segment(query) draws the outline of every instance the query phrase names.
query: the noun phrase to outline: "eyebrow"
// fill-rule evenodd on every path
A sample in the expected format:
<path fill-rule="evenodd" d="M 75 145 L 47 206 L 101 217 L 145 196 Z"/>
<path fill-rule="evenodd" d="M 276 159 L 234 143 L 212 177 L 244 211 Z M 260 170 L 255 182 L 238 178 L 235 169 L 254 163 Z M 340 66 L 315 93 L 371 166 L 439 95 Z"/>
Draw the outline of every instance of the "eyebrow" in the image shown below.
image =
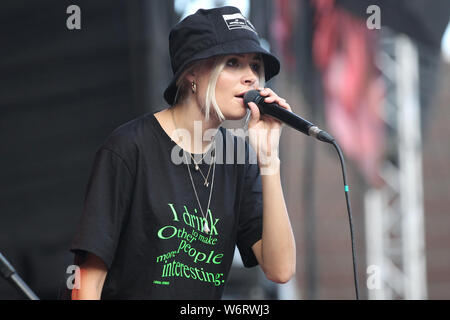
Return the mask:
<path fill-rule="evenodd" d="M 253 60 L 261 61 L 261 56 L 257 54 L 255 54 L 255 57 L 254 55 Z M 244 58 L 245 56 L 241 54 L 233 54 L 236 56 L 240 56 L 238 57 Z"/>

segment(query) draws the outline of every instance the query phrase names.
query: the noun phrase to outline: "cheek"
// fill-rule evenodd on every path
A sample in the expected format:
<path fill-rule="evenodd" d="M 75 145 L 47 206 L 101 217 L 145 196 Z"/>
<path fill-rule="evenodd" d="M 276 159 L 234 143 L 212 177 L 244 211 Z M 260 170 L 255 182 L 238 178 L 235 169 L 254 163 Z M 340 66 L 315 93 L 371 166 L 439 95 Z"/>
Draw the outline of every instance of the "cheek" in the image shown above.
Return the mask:
<path fill-rule="evenodd" d="M 236 86 L 236 82 L 234 78 L 230 76 L 227 72 L 222 72 L 220 76 L 218 78 L 216 86 L 216 99 L 228 99 L 228 100 L 234 97 L 234 91 L 233 91 Z"/>

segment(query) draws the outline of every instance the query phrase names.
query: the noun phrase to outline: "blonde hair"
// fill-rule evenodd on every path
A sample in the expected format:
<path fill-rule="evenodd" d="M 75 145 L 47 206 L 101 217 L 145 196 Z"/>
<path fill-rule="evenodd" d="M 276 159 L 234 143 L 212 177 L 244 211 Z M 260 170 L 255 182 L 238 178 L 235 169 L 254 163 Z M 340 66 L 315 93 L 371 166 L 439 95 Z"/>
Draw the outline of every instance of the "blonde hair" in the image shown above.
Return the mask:
<path fill-rule="evenodd" d="M 185 76 L 195 69 L 199 69 L 204 67 L 208 64 L 212 62 L 213 66 L 210 75 L 207 87 L 204 107 L 205 115 L 205 120 L 209 121 L 210 114 L 212 106 L 219 120 L 222 122 L 226 120 L 216 100 L 215 91 L 219 76 L 226 64 L 228 56 L 218 56 L 220 57 L 215 57 L 208 60 L 201 60 L 194 63 L 190 66 L 181 74 L 176 83 L 177 89 L 173 105 L 183 102 L 186 98 L 190 89 L 190 84 L 186 80 Z M 262 62 L 259 71 L 259 86 L 264 88 L 265 82 L 265 76 L 264 65 Z"/>

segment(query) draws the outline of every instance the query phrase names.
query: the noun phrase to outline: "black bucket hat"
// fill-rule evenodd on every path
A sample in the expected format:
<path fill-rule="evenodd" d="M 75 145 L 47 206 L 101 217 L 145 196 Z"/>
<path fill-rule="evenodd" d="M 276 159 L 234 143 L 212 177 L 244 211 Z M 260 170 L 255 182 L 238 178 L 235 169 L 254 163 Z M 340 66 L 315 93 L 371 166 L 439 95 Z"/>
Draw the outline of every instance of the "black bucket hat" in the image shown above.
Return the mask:
<path fill-rule="evenodd" d="M 164 93 L 164 97 L 169 105 L 173 105 L 177 91 L 176 82 L 178 78 L 188 65 L 196 61 L 222 55 L 254 53 L 260 53 L 263 59 L 266 82 L 279 73 L 280 69 L 280 62 L 276 57 L 261 47 L 258 35 L 253 25 L 241 13 L 239 9 L 231 6 L 209 9 L 201 9 L 184 19 L 172 28 L 169 37 L 169 48 L 172 68 L 174 75 L 172 80 Z"/>

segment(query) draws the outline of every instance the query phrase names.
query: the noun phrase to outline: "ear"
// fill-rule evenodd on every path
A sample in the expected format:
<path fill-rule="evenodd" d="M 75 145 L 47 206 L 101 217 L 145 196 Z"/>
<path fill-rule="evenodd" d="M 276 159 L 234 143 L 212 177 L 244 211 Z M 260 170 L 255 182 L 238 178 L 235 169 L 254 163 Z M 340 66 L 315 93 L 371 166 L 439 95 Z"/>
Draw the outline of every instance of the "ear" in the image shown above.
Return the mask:
<path fill-rule="evenodd" d="M 190 83 L 194 82 L 196 78 L 196 75 L 194 71 L 190 71 L 190 72 L 186 74 L 185 79 Z"/>
<path fill-rule="evenodd" d="M 196 80 L 198 73 L 198 66 L 195 65 L 190 67 L 185 76 L 185 79 L 190 83 L 191 83 Z"/>
<path fill-rule="evenodd" d="M 196 82 L 200 78 L 198 77 L 202 77 L 206 74 L 205 73 L 209 72 L 212 67 L 213 66 L 215 61 L 214 58 L 209 58 L 211 59 L 202 60 L 195 63 L 187 72 L 185 76 L 185 79 L 190 82 L 188 83 Z"/>

